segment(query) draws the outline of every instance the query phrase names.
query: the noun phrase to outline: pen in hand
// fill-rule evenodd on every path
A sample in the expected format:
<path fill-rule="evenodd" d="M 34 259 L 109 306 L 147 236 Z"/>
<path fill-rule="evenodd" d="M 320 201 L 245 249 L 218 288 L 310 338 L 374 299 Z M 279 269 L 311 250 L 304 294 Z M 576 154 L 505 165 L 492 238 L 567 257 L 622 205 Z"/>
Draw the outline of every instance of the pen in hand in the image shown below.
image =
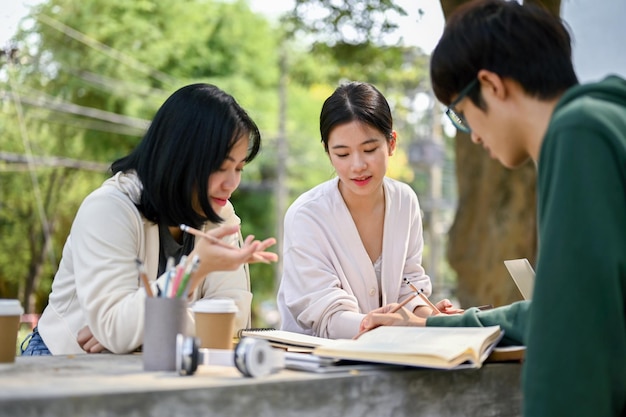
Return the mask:
<path fill-rule="evenodd" d="M 209 234 L 196 229 L 182 223 L 179 227 L 184 232 L 188 233 L 197 237 L 202 237 L 208 239 L 212 243 L 228 249 L 236 249 L 234 246 L 230 245 L 223 241 Z"/>
<path fill-rule="evenodd" d="M 414 298 L 418 295 L 415 293 L 410 295 L 404 300 L 400 303 L 393 307 L 387 314 L 395 313 L 398 311 Z M 352 339 L 354 340 L 358 339 L 361 335 L 372 329 L 368 329 L 360 332 Z"/>
<path fill-rule="evenodd" d="M 393 308 L 388 312 L 390 313 L 394 313 L 398 311 L 414 298 L 417 296 L 417 292 L 414 294 L 412 294 L 408 296 L 405 300 L 398 304 Z"/>
<path fill-rule="evenodd" d="M 441 314 L 441 311 L 427 298 L 425 294 L 423 294 L 423 290 L 416 287 L 406 278 L 403 278 L 404 282 L 411 287 L 412 290 L 415 291 L 418 296 L 437 314 Z"/>
<path fill-rule="evenodd" d="M 238 249 L 234 246 L 230 245 L 222 240 L 215 237 L 209 234 L 196 229 L 184 224 L 180 224 L 179 226 L 182 231 L 193 235 L 197 237 L 202 237 L 208 239 L 211 243 L 215 244 L 224 248 L 233 250 Z M 253 253 L 252 256 L 255 261 L 264 263 L 269 264 L 270 262 L 257 253 Z"/>

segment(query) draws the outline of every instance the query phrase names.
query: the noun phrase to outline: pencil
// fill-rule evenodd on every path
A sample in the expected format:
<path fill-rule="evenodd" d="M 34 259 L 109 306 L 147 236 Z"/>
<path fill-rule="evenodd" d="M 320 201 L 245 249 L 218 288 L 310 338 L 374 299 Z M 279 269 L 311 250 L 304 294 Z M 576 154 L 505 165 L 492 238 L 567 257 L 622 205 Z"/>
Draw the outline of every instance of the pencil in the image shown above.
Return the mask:
<path fill-rule="evenodd" d="M 420 289 L 418 293 L 418 294 L 423 301 L 427 303 L 432 310 L 437 314 L 441 314 L 441 311 L 424 295 L 422 289 Z"/>
<path fill-rule="evenodd" d="M 387 314 L 394 313 L 398 311 L 414 298 L 418 295 L 416 293 L 409 295 L 407 298 L 390 310 Z M 370 329 L 359 332 L 353 339 L 354 340 L 358 339 L 361 335 L 372 329 Z"/>
<path fill-rule="evenodd" d="M 184 224 L 180 224 L 180 229 L 184 232 L 191 234 L 198 237 L 203 237 L 207 239 L 213 243 L 228 249 L 236 249 L 235 247 L 209 234 L 208 234 Z"/>
<path fill-rule="evenodd" d="M 179 226 L 182 231 L 193 235 L 199 237 L 207 238 L 211 242 L 225 248 L 230 249 L 237 249 L 237 248 L 209 234 L 208 234 L 184 224 L 180 224 Z M 252 256 L 255 261 L 264 263 L 269 264 L 270 262 L 257 253 L 253 253 Z"/>
<path fill-rule="evenodd" d="M 178 265 L 176 265 L 174 274 L 172 278 L 172 282 L 170 294 L 170 297 L 176 297 L 176 296 L 180 282 L 184 274 L 187 257 L 186 255 L 182 255 Z"/>
<path fill-rule="evenodd" d="M 166 266 L 166 271 L 165 286 L 163 291 L 163 295 L 164 297 L 168 297 L 169 290 L 169 286 L 175 272 L 175 260 L 174 258 L 170 256 L 167 261 Z"/>
<path fill-rule="evenodd" d="M 412 294 L 403 301 L 395 306 L 392 310 L 389 311 L 389 313 L 394 313 L 401 309 L 403 307 L 414 298 L 418 294 L 416 293 L 414 294 Z"/>
<path fill-rule="evenodd" d="M 179 297 L 183 296 L 186 293 L 190 278 L 197 269 L 200 261 L 198 255 L 195 255 L 192 260 L 190 264 L 185 271 L 185 272 L 177 289 L 176 295 Z"/>
<path fill-rule="evenodd" d="M 441 314 L 441 311 L 427 298 L 422 289 L 418 289 L 406 278 L 404 278 L 404 282 L 411 287 L 412 290 L 415 291 L 417 295 L 419 295 L 422 300 L 437 314 Z"/>
<path fill-rule="evenodd" d="M 139 271 L 140 278 L 142 281 L 145 288 L 146 293 L 148 297 L 153 297 L 154 295 L 150 285 L 149 279 L 148 279 L 145 268 L 142 261 L 138 259 L 136 259 L 136 263 Z"/>

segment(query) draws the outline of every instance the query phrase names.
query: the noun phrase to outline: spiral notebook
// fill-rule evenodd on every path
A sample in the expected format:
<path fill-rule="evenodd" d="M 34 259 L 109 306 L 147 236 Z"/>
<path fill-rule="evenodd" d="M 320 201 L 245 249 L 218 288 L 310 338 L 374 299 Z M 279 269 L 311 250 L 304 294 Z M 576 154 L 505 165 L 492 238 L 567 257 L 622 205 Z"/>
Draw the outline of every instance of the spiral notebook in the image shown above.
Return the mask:
<path fill-rule="evenodd" d="M 284 349 L 290 352 L 312 352 L 315 347 L 327 344 L 332 343 L 332 340 L 324 338 L 287 331 L 268 328 L 254 329 L 243 329 L 239 331 L 239 337 L 252 337 L 266 339 L 274 347 Z"/>

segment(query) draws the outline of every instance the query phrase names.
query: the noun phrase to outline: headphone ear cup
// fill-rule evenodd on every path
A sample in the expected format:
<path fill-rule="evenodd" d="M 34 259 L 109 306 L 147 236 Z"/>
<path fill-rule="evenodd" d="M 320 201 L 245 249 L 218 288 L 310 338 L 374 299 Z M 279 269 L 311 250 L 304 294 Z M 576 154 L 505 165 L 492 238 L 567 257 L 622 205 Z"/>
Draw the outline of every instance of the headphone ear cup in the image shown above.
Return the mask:
<path fill-rule="evenodd" d="M 190 369 L 192 369 L 192 374 L 196 372 L 197 368 L 198 368 L 199 358 L 200 339 L 195 337 L 194 337 L 190 340 L 192 340 L 192 345 L 191 350 L 192 348 L 191 358 Z"/>
<path fill-rule="evenodd" d="M 267 340 L 250 337 L 244 337 L 239 342 L 235 348 L 234 357 L 235 366 L 245 377 L 262 377 L 270 374 L 275 370 L 284 365 L 284 360 L 282 356 L 273 350 L 270 344 Z"/>
<path fill-rule="evenodd" d="M 200 340 L 194 337 L 178 334 L 176 340 L 176 370 L 179 375 L 192 375 L 197 371 L 198 364 Z"/>
<path fill-rule="evenodd" d="M 234 363 L 236 368 L 246 377 L 253 377 L 250 373 L 249 368 L 246 363 L 246 358 L 250 349 L 253 340 L 249 338 L 243 337 L 239 341 L 235 347 L 234 352 Z"/>

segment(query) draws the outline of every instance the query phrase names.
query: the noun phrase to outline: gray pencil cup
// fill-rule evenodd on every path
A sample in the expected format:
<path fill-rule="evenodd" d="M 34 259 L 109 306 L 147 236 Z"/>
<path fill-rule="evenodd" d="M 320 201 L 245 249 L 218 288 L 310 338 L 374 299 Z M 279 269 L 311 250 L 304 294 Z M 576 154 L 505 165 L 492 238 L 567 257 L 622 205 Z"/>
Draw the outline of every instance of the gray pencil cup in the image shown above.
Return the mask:
<path fill-rule="evenodd" d="M 147 297 L 145 304 L 145 313 L 143 349 L 143 365 L 145 371 L 176 371 L 176 336 L 180 333 L 185 335 L 187 326 L 187 297 L 178 298 L 154 297 Z"/>

